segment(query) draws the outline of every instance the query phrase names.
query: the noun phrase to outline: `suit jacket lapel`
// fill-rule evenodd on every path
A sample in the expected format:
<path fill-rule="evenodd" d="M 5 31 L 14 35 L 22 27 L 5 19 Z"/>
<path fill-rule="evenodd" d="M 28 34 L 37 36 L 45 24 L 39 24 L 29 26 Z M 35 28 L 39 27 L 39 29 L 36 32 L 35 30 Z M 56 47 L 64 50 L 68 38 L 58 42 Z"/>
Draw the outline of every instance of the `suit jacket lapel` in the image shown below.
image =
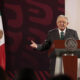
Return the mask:
<path fill-rule="evenodd" d="M 60 40 L 60 37 L 58 29 L 56 29 L 56 34 L 55 35 L 57 40 Z"/>
<path fill-rule="evenodd" d="M 69 30 L 67 28 L 66 31 L 64 39 L 68 39 L 67 38 L 69 34 Z"/>

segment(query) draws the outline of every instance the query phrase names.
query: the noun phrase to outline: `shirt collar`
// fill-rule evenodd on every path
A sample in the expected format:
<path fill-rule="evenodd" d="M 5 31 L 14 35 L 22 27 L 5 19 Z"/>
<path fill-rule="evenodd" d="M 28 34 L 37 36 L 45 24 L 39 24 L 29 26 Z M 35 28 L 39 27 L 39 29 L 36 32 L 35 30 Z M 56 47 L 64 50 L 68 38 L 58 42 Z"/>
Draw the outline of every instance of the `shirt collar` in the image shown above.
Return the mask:
<path fill-rule="evenodd" d="M 61 31 L 62 32 L 58 27 L 59 35 L 61 35 Z M 66 28 L 63 30 L 64 34 L 64 36 L 66 32 Z"/>

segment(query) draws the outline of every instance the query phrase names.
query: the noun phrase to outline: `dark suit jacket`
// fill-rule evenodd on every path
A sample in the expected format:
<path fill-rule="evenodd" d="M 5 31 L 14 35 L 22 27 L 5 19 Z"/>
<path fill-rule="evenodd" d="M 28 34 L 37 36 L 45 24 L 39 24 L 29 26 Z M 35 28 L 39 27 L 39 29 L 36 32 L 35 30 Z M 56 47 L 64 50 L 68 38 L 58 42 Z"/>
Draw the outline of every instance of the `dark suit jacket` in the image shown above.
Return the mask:
<path fill-rule="evenodd" d="M 38 50 L 40 50 L 41 51 L 49 49 L 54 40 L 60 40 L 60 38 L 58 28 L 54 29 L 53 29 L 48 32 L 48 34 L 47 39 L 43 42 L 45 43 L 39 44 L 38 45 L 37 51 Z M 65 40 L 68 38 L 73 38 L 77 40 L 79 40 L 77 33 L 75 30 L 69 29 L 67 27 L 64 39 Z"/>

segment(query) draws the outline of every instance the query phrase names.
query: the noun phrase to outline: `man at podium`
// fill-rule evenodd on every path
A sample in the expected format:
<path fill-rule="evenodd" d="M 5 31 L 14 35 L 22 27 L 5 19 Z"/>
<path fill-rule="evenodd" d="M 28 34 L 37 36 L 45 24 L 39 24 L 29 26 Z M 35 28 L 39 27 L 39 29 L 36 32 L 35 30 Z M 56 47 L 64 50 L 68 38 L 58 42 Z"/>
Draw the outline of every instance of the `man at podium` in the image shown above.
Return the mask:
<path fill-rule="evenodd" d="M 40 50 L 41 51 L 49 49 L 54 40 L 65 40 L 72 37 L 73 38 L 76 40 L 79 40 L 78 36 L 76 31 L 71 29 L 67 28 L 68 24 L 68 18 L 67 17 L 63 15 L 59 15 L 57 18 L 56 25 L 57 23 L 57 28 L 50 30 L 48 33 L 47 39 L 43 42 L 45 43 L 39 44 L 35 43 L 32 39 L 31 42 L 31 46 L 30 44 L 31 47 L 37 49 L 35 50 Z M 53 74 L 54 73 L 54 69 L 53 68 L 55 65 L 55 56 L 54 59 L 51 60 L 50 63 L 51 74 Z"/>

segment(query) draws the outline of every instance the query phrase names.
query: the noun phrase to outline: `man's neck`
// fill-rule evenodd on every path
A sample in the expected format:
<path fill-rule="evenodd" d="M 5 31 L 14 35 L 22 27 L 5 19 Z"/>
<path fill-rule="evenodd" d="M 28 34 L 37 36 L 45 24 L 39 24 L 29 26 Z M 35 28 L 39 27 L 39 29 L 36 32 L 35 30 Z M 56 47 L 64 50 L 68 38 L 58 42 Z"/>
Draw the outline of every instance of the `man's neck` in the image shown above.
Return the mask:
<path fill-rule="evenodd" d="M 59 28 L 57 29 L 64 32 L 65 30 L 66 32 L 66 28 L 64 29 L 59 29 Z"/>
<path fill-rule="evenodd" d="M 64 36 L 66 32 L 66 28 L 63 30 L 61 30 L 58 28 L 59 34 L 60 35 L 62 31 L 64 32 Z"/>

